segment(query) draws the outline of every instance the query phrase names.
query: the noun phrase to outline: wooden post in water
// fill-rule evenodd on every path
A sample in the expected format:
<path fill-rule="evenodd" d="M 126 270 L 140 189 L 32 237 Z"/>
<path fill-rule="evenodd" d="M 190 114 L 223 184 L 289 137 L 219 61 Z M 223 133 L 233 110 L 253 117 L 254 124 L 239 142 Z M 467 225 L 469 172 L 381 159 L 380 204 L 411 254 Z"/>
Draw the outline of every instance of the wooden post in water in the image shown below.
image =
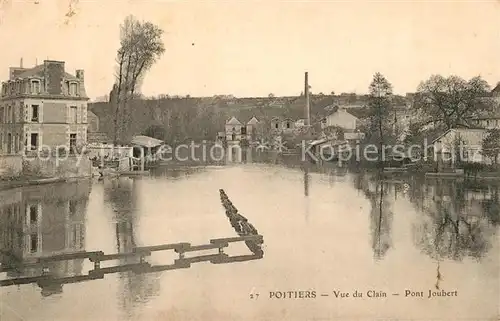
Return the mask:
<path fill-rule="evenodd" d="M 141 171 L 144 172 L 145 168 L 145 154 L 144 149 L 145 148 L 141 147 Z"/>

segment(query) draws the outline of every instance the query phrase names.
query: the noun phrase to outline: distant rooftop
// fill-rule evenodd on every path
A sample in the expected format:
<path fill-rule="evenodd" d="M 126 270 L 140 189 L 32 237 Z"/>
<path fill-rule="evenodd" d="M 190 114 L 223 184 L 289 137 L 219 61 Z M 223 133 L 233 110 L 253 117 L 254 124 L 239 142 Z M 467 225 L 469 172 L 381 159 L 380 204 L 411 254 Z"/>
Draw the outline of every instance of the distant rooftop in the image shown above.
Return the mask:
<path fill-rule="evenodd" d="M 234 117 L 233 117 L 225 124 L 230 125 L 241 125 L 241 122 L 237 119 Z"/>

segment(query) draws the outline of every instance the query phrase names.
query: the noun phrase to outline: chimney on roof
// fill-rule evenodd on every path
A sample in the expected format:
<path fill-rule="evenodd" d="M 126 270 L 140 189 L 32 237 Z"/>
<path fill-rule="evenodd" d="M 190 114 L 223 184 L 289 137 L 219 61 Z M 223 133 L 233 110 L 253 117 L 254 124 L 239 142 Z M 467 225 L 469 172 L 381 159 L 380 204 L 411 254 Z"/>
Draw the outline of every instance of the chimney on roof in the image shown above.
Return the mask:
<path fill-rule="evenodd" d="M 79 69 L 75 71 L 76 75 L 76 78 L 82 81 L 84 81 L 84 70 L 80 69 Z"/>
<path fill-rule="evenodd" d="M 57 95 L 61 95 L 63 92 L 62 88 L 65 70 L 65 63 L 62 61 L 56 61 L 44 60 L 46 89 L 49 94 Z"/>

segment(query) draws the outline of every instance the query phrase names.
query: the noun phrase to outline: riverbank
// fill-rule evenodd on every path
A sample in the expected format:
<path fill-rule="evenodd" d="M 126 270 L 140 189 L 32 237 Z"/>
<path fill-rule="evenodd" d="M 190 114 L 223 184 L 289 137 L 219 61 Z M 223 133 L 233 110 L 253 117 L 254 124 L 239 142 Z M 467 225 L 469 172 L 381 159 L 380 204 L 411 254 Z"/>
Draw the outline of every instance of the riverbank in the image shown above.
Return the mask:
<path fill-rule="evenodd" d="M 28 177 L 0 178 L 0 191 L 22 187 L 27 186 L 42 185 L 56 183 L 63 183 L 81 179 L 87 179 L 90 177 L 53 177 L 33 176 Z"/>

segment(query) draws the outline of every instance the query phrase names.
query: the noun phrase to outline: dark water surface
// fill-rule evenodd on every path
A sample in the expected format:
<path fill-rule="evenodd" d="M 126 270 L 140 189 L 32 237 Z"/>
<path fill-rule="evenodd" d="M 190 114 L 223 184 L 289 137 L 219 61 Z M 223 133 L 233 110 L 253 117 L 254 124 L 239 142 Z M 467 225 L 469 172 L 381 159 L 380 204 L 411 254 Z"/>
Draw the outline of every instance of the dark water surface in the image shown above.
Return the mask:
<path fill-rule="evenodd" d="M 500 188 L 495 184 L 449 180 L 420 181 L 415 179 L 383 182 L 367 174 L 305 174 L 299 170 L 260 165 L 245 165 L 239 167 L 201 168 L 184 171 L 166 171 L 155 178 L 123 178 L 98 182 L 83 181 L 56 185 L 23 188 L 0 192 L 1 249 L 4 253 L 2 268 L 16 257 L 21 265 L 45 256 L 82 251 L 102 251 L 107 254 L 130 251 L 136 246 L 183 242 L 206 244 L 210 239 L 236 236 L 220 204 L 219 189 L 224 189 L 233 203 L 264 237 L 264 258 L 257 260 L 227 264 L 196 263 L 187 269 L 141 274 L 125 271 L 106 275 L 104 279 L 68 284 L 56 289 L 32 284 L 0 287 L 0 320 L 293 320 L 329 319 L 334 320 L 412 319 L 481 320 L 497 320 L 500 306 L 499 256 Z M 77 259 L 50 263 L 49 272 L 58 277 L 84 275 L 95 266 L 87 260 Z M 315 291 L 316 298 L 269 299 L 271 291 Z M 3 279 L 38 275 L 42 268 L 36 264 L 1 273 Z M 156 264 L 169 264 L 178 257 L 166 252 L 153 254 L 149 261 Z M 236 243 L 227 251 L 233 254 L 248 254 L 248 247 Z M 452 297 L 428 297 L 429 290 L 457 294 Z M 387 297 L 369 298 L 366 291 L 385 293 Z M 423 297 L 405 297 L 405 290 L 423 293 Z M 347 298 L 335 298 L 334 290 L 351 293 Z M 127 263 L 126 258 L 106 263 L 107 266 Z M 362 298 L 351 298 L 355 290 L 363 294 Z"/>

